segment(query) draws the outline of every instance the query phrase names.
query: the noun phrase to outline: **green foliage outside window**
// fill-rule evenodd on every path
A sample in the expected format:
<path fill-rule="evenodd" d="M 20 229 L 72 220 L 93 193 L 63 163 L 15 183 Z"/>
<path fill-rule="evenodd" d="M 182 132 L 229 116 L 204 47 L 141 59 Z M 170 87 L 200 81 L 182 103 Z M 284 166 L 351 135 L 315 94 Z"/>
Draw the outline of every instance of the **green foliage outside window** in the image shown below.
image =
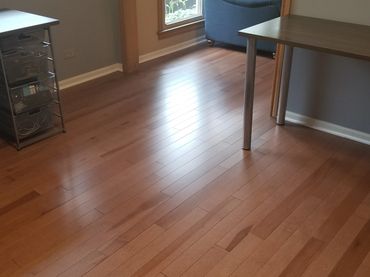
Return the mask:
<path fill-rule="evenodd" d="M 199 0 L 165 0 L 165 21 L 166 25 L 189 19 L 194 17 L 201 16 L 201 1 Z"/>

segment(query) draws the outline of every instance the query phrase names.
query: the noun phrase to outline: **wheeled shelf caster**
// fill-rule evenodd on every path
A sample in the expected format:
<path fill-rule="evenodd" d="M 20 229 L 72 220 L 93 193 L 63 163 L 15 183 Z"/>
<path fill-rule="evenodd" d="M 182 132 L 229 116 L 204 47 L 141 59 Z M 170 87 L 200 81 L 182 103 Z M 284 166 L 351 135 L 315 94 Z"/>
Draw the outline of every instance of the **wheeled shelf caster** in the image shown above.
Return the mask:
<path fill-rule="evenodd" d="M 207 43 L 209 47 L 213 47 L 215 45 L 215 41 L 213 40 L 208 39 L 207 42 Z"/>

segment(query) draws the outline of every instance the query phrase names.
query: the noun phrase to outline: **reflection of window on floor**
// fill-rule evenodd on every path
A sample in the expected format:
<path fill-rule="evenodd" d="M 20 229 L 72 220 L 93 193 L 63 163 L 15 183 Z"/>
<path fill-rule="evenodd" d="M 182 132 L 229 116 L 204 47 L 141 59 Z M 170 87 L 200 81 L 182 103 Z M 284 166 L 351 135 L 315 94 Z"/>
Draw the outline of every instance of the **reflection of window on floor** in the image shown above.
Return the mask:
<path fill-rule="evenodd" d="M 165 0 L 165 25 L 177 24 L 181 22 L 190 20 L 196 18 L 202 17 L 202 0 Z"/>

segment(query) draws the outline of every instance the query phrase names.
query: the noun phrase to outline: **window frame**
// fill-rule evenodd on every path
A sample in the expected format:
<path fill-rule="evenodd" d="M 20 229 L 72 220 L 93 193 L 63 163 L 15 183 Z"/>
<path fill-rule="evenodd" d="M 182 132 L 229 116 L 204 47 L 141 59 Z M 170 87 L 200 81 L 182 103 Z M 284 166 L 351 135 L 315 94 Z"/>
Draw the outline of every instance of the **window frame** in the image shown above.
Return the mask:
<path fill-rule="evenodd" d="M 202 0 L 202 15 L 188 19 L 177 22 L 173 24 L 167 25 L 165 23 L 165 0 L 158 0 L 158 30 L 159 28 L 158 35 L 159 39 L 161 39 L 176 35 L 180 33 L 188 32 L 189 31 L 199 29 L 204 27 L 204 0 Z"/>

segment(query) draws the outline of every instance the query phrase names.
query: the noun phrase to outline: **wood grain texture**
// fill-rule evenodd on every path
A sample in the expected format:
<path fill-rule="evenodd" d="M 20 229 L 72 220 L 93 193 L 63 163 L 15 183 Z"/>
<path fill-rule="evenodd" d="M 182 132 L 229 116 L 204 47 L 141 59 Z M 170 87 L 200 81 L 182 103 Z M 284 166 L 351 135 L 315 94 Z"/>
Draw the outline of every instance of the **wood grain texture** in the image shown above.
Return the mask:
<path fill-rule="evenodd" d="M 369 254 L 370 248 L 370 221 L 365 225 L 355 238 L 340 260 L 338 262 L 332 271 L 331 271 L 329 276 L 350 276 L 354 274 L 365 258 Z"/>
<path fill-rule="evenodd" d="M 370 148 L 366 146 L 299 126 L 276 127 L 268 112 L 274 61 L 261 57 L 257 58 L 257 80 L 254 115 L 254 147 L 252 152 L 242 151 L 242 113 L 245 53 L 225 49 L 204 47 L 186 54 L 148 64 L 136 73 L 128 75 L 116 74 L 87 86 L 71 89 L 62 93 L 69 133 L 49 139 L 18 152 L 4 142 L 0 144 L 0 276 L 168 276 L 242 276 L 315 275 L 335 273 L 341 270 L 341 264 L 359 276 L 366 276 L 370 266 L 367 228 L 370 212 L 369 173 L 370 163 Z"/>
<path fill-rule="evenodd" d="M 239 231 L 226 248 L 227 251 L 229 252 L 233 250 L 249 233 L 251 230 L 253 226 L 250 226 L 246 228 Z"/>
<path fill-rule="evenodd" d="M 192 277 L 199 276 L 199 277 L 204 276 L 210 270 L 226 255 L 226 251 L 222 249 L 217 247 L 213 247 L 184 273 L 182 276 Z"/>
<path fill-rule="evenodd" d="M 299 47 L 334 54 L 355 58 L 370 60 L 370 50 L 368 46 L 370 42 L 370 27 L 365 25 L 354 24 L 336 21 L 308 17 L 293 15 L 280 17 L 239 31 L 241 36 L 258 38 L 288 45 L 295 47 Z"/>
<path fill-rule="evenodd" d="M 139 64 L 139 48 L 137 22 L 137 14 L 136 1 L 132 0 L 120 0 L 120 12 L 121 24 L 122 52 L 123 68 L 124 72 L 133 72 L 138 68 Z"/>
<path fill-rule="evenodd" d="M 26 194 L 20 198 L 0 208 L 0 217 L 13 209 L 14 209 L 40 196 L 40 194 L 39 193 L 35 191 L 31 191 L 31 192 Z"/>
<path fill-rule="evenodd" d="M 310 263 L 311 263 L 316 256 L 319 251 L 321 250 L 324 245 L 325 244 L 321 241 L 314 238 L 311 238 L 304 246 L 279 276 L 283 277 L 292 276 L 290 277 L 298 276 L 302 275 L 302 274 Z"/>
<path fill-rule="evenodd" d="M 273 78 L 273 91 L 271 99 L 271 106 L 270 110 L 271 116 L 276 117 L 277 113 L 278 100 L 280 95 L 280 88 L 282 73 L 283 56 L 284 50 L 284 45 L 280 44 L 277 44 L 275 57 L 276 63 L 275 61 L 275 66 Z M 281 16 L 285 16 L 290 15 L 290 13 L 292 5 L 292 0 L 283 0 L 282 2 L 281 9 L 281 13 L 280 11 Z"/>

